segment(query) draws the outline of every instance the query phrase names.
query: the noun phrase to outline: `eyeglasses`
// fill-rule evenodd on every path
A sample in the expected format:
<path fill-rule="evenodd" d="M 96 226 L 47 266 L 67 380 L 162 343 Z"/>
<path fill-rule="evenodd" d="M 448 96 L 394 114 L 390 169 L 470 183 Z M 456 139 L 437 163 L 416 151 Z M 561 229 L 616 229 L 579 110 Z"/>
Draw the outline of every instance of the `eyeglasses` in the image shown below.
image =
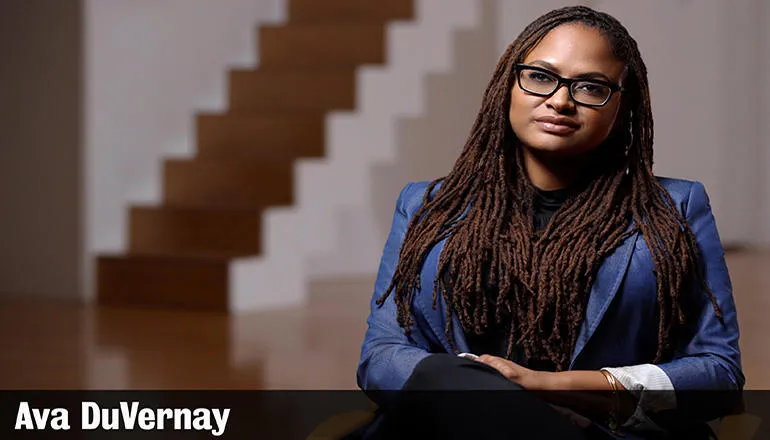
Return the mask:
<path fill-rule="evenodd" d="M 623 91 L 623 87 L 610 82 L 592 79 L 572 79 L 564 78 L 544 68 L 522 64 L 516 64 L 519 88 L 527 92 L 539 96 L 550 97 L 565 83 L 568 87 L 570 96 L 576 103 L 587 106 L 600 107 L 606 105 L 614 93 Z"/>

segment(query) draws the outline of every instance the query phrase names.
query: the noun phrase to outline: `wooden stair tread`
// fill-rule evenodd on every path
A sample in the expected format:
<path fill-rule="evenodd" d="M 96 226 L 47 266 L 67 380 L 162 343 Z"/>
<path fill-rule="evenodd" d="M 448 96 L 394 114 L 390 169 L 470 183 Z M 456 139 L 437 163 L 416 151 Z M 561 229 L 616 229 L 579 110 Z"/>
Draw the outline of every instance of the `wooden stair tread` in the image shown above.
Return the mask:
<path fill-rule="evenodd" d="M 352 109 L 355 104 L 355 71 L 351 69 L 340 69 L 312 72 L 297 70 L 278 71 L 269 69 L 245 70 L 236 69 L 229 72 L 229 107 L 236 112 L 250 111 L 269 112 L 275 111 L 286 112 L 298 111 L 303 112 L 324 112 L 336 109 Z"/>
<path fill-rule="evenodd" d="M 97 288 L 99 303 L 105 305 L 158 306 L 180 308 L 216 310 L 226 311 L 228 302 L 229 271 L 228 260 L 224 259 L 135 255 L 102 255 L 97 260 Z"/>
<path fill-rule="evenodd" d="M 196 121 L 196 131 L 199 158 L 224 158 L 275 161 L 295 160 L 300 157 L 317 157 L 322 155 L 325 133 L 325 118 L 323 112 L 315 111 L 275 112 L 231 111 L 220 114 L 198 114 Z"/>
<path fill-rule="evenodd" d="M 231 208 L 218 207 L 214 208 L 171 206 L 145 206 L 131 206 L 129 220 L 129 249 L 131 253 L 159 255 L 208 255 L 231 258 L 261 254 L 261 237 L 262 211 L 257 209 Z"/>
<path fill-rule="evenodd" d="M 265 25 L 258 28 L 261 30 L 276 31 L 290 33 L 300 31 L 310 31 L 314 32 L 319 31 L 334 33 L 345 33 L 354 32 L 362 30 L 380 29 L 385 25 L 379 21 L 369 20 L 354 20 L 346 21 L 336 22 L 309 22 L 305 23 L 289 22 L 283 24 Z"/>
<path fill-rule="evenodd" d="M 244 214 L 249 215 L 261 213 L 263 210 L 259 208 L 243 207 L 209 207 L 187 206 L 177 206 L 161 204 L 146 204 L 138 203 L 131 206 L 130 210 L 153 211 L 157 211 L 183 213 L 195 213 L 210 214 L 214 215 L 218 214 Z"/>
<path fill-rule="evenodd" d="M 170 255 L 133 253 L 128 251 L 121 253 L 114 252 L 100 254 L 99 258 L 109 260 L 122 260 L 129 259 L 138 261 L 143 260 L 149 262 L 170 262 L 176 264 L 208 264 L 217 265 L 229 262 L 232 258 L 213 255 Z"/>
<path fill-rule="evenodd" d="M 335 66 L 340 67 L 352 67 L 364 64 L 379 64 L 385 61 L 385 28 L 383 23 L 290 23 L 280 26 L 264 26 L 259 29 L 260 65 L 267 67 L 279 67 L 318 68 Z"/>
<path fill-rule="evenodd" d="M 348 0 L 290 0 L 288 5 L 289 13 L 289 21 L 294 22 L 313 22 L 321 20 L 373 20 L 386 21 L 410 18 L 414 16 L 414 0 L 380 0 L 376 1 Z"/>

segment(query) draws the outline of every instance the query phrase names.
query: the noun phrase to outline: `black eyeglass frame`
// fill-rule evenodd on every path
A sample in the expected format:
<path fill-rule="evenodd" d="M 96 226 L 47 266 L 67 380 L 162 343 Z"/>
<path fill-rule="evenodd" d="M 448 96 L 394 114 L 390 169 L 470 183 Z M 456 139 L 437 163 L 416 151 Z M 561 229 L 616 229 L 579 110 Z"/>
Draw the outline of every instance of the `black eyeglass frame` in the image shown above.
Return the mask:
<path fill-rule="evenodd" d="M 560 89 L 563 84 L 567 85 L 567 88 L 571 99 L 577 104 L 592 107 L 603 107 L 608 103 L 614 94 L 625 91 L 625 88 L 617 84 L 607 81 L 597 79 L 575 78 L 565 78 L 543 67 L 530 65 L 520 63 L 515 65 L 516 69 L 515 72 L 518 85 L 525 92 L 538 96 L 545 97 L 549 97 L 553 95 Z M 588 104 L 575 99 L 573 92 L 572 85 L 577 82 L 583 82 L 601 85 L 610 88 L 610 93 L 603 103 L 599 104 Z M 557 85 L 552 92 L 546 94 L 532 91 L 522 86 L 521 79 L 521 74 L 522 70 L 534 70 L 557 78 Z"/>

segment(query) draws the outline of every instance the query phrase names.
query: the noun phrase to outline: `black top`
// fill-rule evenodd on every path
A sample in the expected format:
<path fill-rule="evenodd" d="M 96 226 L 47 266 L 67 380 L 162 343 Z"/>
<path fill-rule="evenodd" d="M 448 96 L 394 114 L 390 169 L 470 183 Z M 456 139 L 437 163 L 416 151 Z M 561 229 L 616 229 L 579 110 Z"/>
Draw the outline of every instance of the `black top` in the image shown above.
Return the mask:
<path fill-rule="evenodd" d="M 563 205 L 567 198 L 569 193 L 569 189 L 547 190 L 536 189 L 534 204 L 534 222 L 535 230 L 541 230 L 545 228 L 556 211 Z"/>
<path fill-rule="evenodd" d="M 466 332 L 466 338 L 471 352 L 478 355 L 489 354 L 505 358 L 507 352 L 509 331 L 508 326 L 497 326 L 493 324 L 485 334 L 480 335 L 470 332 Z M 565 202 L 569 193 L 569 189 L 549 190 L 549 191 L 537 189 L 533 205 L 534 209 L 534 229 L 541 232 L 548 224 L 555 213 Z M 512 355 L 513 361 L 533 369 L 544 371 L 553 371 L 556 367 L 550 362 L 536 364 L 538 365 L 528 364 L 522 357 L 522 353 L 514 347 Z M 496 299 L 496 292 L 489 292 L 493 296 L 492 305 Z"/>

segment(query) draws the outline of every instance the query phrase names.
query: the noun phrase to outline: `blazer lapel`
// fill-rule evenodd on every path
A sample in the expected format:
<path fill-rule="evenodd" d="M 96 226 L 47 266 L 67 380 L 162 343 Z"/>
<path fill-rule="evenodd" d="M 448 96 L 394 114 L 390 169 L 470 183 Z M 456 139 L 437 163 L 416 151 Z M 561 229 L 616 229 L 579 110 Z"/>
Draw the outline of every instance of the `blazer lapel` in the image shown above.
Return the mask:
<path fill-rule="evenodd" d="M 585 313 L 585 318 L 581 328 L 571 360 L 570 369 L 572 369 L 577 358 L 585 347 L 588 341 L 595 332 L 598 326 L 620 287 L 627 271 L 638 237 L 640 232 L 635 232 L 622 243 L 613 253 L 606 257 L 599 269 L 590 293 Z"/>
<path fill-rule="evenodd" d="M 585 313 L 585 319 L 582 325 L 571 360 L 570 369 L 592 335 L 593 335 L 621 285 L 627 271 L 639 235 L 636 231 L 622 243 L 613 253 L 606 257 L 599 269 L 591 290 Z M 428 255 L 424 263 L 424 268 L 421 274 L 421 290 L 416 296 L 416 305 L 420 308 L 427 323 L 438 340 L 447 352 L 452 353 L 452 348 L 445 335 L 446 321 L 446 303 L 440 290 L 435 310 L 433 309 L 432 300 L 433 285 L 438 267 L 438 260 L 444 246 L 445 240 L 435 246 Z M 469 348 L 462 328 L 456 315 L 452 313 L 453 325 L 452 336 L 459 352 L 468 352 Z"/>

